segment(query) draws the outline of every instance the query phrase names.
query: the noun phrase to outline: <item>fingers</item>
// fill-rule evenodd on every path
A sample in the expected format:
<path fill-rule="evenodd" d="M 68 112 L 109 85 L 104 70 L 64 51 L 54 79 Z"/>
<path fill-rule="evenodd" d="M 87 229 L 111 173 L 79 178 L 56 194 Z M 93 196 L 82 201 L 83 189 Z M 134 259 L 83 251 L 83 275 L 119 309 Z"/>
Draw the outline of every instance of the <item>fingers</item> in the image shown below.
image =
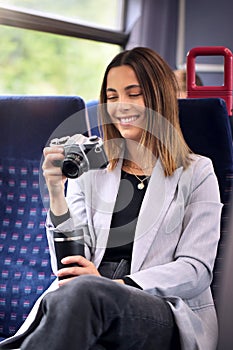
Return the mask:
<path fill-rule="evenodd" d="M 80 255 L 73 255 L 75 256 L 70 256 L 63 258 L 61 262 L 64 264 L 71 264 L 75 263 L 79 265 L 80 266 L 84 267 L 88 267 L 93 265 L 93 263 L 84 257 Z"/>
<path fill-rule="evenodd" d="M 63 269 L 58 270 L 57 276 L 61 278 L 67 276 L 77 276 L 90 274 L 93 275 L 100 276 L 100 275 L 94 264 L 82 256 L 77 255 L 79 256 L 70 256 L 63 259 L 60 261 L 65 265 L 72 264 L 76 264 L 79 266 L 65 267 Z M 66 279 L 69 280 L 71 279 Z"/>
<path fill-rule="evenodd" d="M 43 164 L 42 169 L 45 170 L 52 167 L 57 167 L 61 165 L 61 162 L 64 158 L 64 152 L 63 148 L 59 147 L 46 147 L 45 149 L 44 147 L 43 153 L 45 158 Z"/>
<path fill-rule="evenodd" d="M 45 147 L 43 151 L 44 156 L 46 157 L 48 154 L 53 153 L 63 153 L 64 151 L 63 147 L 60 147 L 52 146 L 50 147 Z"/>
<path fill-rule="evenodd" d="M 42 165 L 42 168 L 44 172 L 50 171 L 53 173 L 60 173 L 61 175 L 61 171 L 60 167 L 61 163 L 64 158 L 64 152 L 63 148 L 51 147 L 45 147 L 43 151 L 44 157 L 44 161 Z"/>
<path fill-rule="evenodd" d="M 58 194 L 63 192 L 64 184 L 64 183 L 66 179 L 64 175 L 62 174 L 61 165 L 64 158 L 64 152 L 63 147 L 59 147 L 53 146 L 51 147 L 45 147 L 43 151 L 44 157 L 44 161 L 42 165 L 43 174 L 45 178 L 50 194 Z"/>

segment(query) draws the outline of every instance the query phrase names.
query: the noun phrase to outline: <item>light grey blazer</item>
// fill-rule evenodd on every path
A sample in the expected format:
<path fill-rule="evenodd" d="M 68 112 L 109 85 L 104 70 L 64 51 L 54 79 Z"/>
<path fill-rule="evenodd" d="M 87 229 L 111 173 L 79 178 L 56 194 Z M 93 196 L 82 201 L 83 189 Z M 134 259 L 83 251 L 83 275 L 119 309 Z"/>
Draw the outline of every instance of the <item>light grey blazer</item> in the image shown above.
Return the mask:
<path fill-rule="evenodd" d="M 187 350 L 215 350 L 217 342 L 217 319 L 210 289 L 213 268 L 220 232 L 220 219 L 222 205 L 220 201 L 219 190 L 211 161 L 207 158 L 200 156 L 192 155 L 193 160 L 188 169 L 178 168 L 172 176 L 165 177 L 160 161 L 156 162 L 141 208 L 137 223 L 133 251 L 130 277 L 148 293 L 163 297 L 170 305 L 180 332 L 182 349 Z M 74 180 L 69 180 L 67 200 L 71 214 L 71 218 L 57 227 L 57 231 L 69 231 L 79 226 L 88 225 L 89 233 L 85 238 L 86 242 L 85 255 L 98 267 L 103 257 L 110 227 L 112 215 L 121 177 L 121 160 L 116 169 L 111 172 L 104 170 L 91 171 Z M 54 273 L 57 269 L 52 236 L 54 230 L 48 215 L 47 226 L 47 232 L 51 255 L 51 260 Z"/>
<path fill-rule="evenodd" d="M 159 160 L 154 169 L 143 201 L 137 223 L 133 251 L 130 277 L 140 286 L 150 294 L 160 296 L 166 299 L 172 309 L 181 337 L 183 349 L 188 350 L 200 349 L 205 350 L 215 350 L 217 340 L 217 323 L 215 309 L 211 295 L 210 286 L 220 232 L 220 220 L 222 205 L 220 201 L 218 184 L 210 159 L 201 156 L 192 155 L 193 160 L 188 169 L 178 168 L 172 176 L 166 178 Z M 83 175 L 77 180 L 69 180 L 67 199 L 72 218 L 58 227 L 61 231 L 70 230 L 79 225 L 88 225 L 90 234 L 86 238 L 86 257 L 94 262 L 97 268 L 103 257 L 107 241 L 113 211 L 121 176 L 121 161 L 112 173 L 105 170 L 91 171 Z M 53 244 L 50 238 L 54 229 L 48 220 L 48 235 L 51 252 L 53 251 Z M 52 265 L 56 271 L 56 263 L 53 255 Z"/>

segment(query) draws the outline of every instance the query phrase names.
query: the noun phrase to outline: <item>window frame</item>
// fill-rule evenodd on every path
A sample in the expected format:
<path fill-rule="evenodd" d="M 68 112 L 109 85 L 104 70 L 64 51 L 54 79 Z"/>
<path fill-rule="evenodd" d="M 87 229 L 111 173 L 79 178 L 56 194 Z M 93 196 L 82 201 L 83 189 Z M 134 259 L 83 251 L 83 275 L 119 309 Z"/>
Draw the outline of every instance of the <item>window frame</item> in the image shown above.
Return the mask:
<path fill-rule="evenodd" d="M 38 11 L 24 10 L 11 6 L 0 6 L 0 25 L 4 25 L 43 32 L 78 38 L 119 45 L 123 48 L 125 47 L 129 39 L 130 33 L 128 33 L 124 30 L 126 26 L 125 24 L 126 18 L 127 0 L 123 4 L 123 31 L 111 30 L 82 24 L 77 21 L 63 18 L 42 13 Z"/>

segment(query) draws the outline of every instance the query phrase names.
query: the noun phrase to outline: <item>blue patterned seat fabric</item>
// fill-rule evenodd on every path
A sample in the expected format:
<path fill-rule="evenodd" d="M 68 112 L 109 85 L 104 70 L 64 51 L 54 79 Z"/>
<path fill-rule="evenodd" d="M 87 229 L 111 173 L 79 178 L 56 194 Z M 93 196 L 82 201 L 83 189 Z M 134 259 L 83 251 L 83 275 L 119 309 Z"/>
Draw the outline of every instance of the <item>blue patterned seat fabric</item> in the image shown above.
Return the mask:
<path fill-rule="evenodd" d="M 42 191 L 44 197 L 42 202 L 40 187 L 44 188 L 41 182 L 41 160 L 43 148 L 50 138 L 64 136 L 64 134 L 80 132 L 86 135 L 87 131 L 84 100 L 76 96 L 1 96 L 0 101 L 0 125 L 2 131 L 0 141 L 0 338 L 6 338 L 14 334 L 22 324 L 37 299 L 55 278 L 52 273 L 50 265 L 50 256 L 44 226 L 48 205 L 48 197 L 46 191 Z"/>
<path fill-rule="evenodd" d="M 0 199 L 2 204 L 0 210 L 1 223 L 0 230 L 0 250 L 1 254 L 0 275 L 0 334 L 8 336 L 15 333 L 27 316 L 36 299 L 50 284 L 54 278 L 50 266 L 50 260 L 47 242 L 45 238 L 44 225 L 46 213 L 41 199 L 39 187 L 39 161 L 18 161 L 14 159 L 10 159 L 0 163 Z"/>

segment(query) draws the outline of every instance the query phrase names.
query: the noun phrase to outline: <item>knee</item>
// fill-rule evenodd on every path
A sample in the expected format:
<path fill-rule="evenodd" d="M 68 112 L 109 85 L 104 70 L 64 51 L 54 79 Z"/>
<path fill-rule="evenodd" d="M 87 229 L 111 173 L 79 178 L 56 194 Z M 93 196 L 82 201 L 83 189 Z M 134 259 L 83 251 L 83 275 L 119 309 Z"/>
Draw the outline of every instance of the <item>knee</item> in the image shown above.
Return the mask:
<path fill-rule="evenodd" d="M 44 299 L 42 305 L 44 312 L 52 316 L 60 313 L 62 304 L 62 315 L 65 317 L 70 317 L 70 313 L 77 315 L 82 318 L 87 318 L 93 314 L 92 310 L 95 310 L 96 317 L 104 321 L 105 317 L 109 318 L 109 312 L 113 315 L 118 315 L 124 312 L 125 306 L 127 304 L 129 296 L 128 292 L 128 288 L 118 283 L 103 277 L 88 275 L 80 276 L 71 281 L 63 286 L 62 286 L 55 291 L 47 294 Z"/>
<path fill-rule="evenodd" d="M 128 290 L 125 286 L 113 281 L 110 279 L 103 277 L 91 275 L 84 275 L 78 277 L 74 280 L 70 282 L 70 286 L 71 294 L 79 296 L 79 300 L 87 300 L 91 303 L 96 305 L 99 304 L 99 306 L 104 308 L 108 305 L 114 308 L 114 303 L 116 307 L 117 307 L 126 302 L 128 295 Z"/>
<path fill-rule="evenodd" d="M 51 292 L 46 295 L 45 296 L 42 301 L 42 305 L 44 312 L 55 310 L 60 308 L 61 304 L 63 308 L 63 313 L 66 310 L 73 310 L 78 307 L 83 306 L 90 304 L 90 300 L 91 300 L 98 294 L 96 290 L 96 280 L 99 277 L 88 275 L 80 276 L 65 284 L 54 291 Z"/>
<path fill-rule="evenodd" d="M 100 278 L 98 276 L 90 275 L 81 275 L 83 276 L 79 276 L 66 284 L 58 288 L 58 293 L 60 297 L 63 295 L 68 296 L 73 299 L 74 296 L 79 297 L 81 301 L 82 299 L 88 297 L 86 296 L 91 297 L 92 294 L 96 294 L 97 290 L 96 284 L 98 284 Z"/>
<path fill-rule="evenodd" d="M 77 277 L 77 281 L 74 281 L 74 288 L 76 292 L 80 297 L 80 299 L 88 299 L 88 302 L 95 304 L 96 308 L 100 307 L 100 308 L 104 309 L 108 308 L 115 309 L 122 309 L 127 302 L 129 295 L 128 289 L 123 285 L 104 277 L 95 276 L 91 275 L 87 275 L 83 276 Z"/>
<path fill-rule="evenodd" d="M 111 287 L 108 286 L 116 283 L 114 283 L 114 282 L 105 278 L 99 276 L 89 275 L 83 275 L 76 278 L 69 283 L 68 282 L 65 286 L 64 284 L 64 293 L 67 294 L 79 296 L 80 300 L 88 299 L 95 300 L 101 299 L 100 300 L 104 297 L 106 297 L 106 295 Z"/>
<path fill-rule="evenodd" d="M 87 295 L 91 296 L 92 294 L 96 295 L 102 288 L 102 285 L 103 287 L 105 281 L 101 277 L 92 275 L 83 275 L 76 278 L 69 283 L 63 286 L 72 292 L 69 293 L 73 294 L 86 296 Z"/>
<path fill-rule="evenodd" d="M 127 301 L 128 295 L 126 287 L 113 281 L 106 278 L 92 275 L 84 275 L 78 277 L 66 284 L 60 287 L 55 291 L 47 294 L 44 300 L 50 304 L 53 304 L 55 308 L 57 304 L 58 305 L 69 305 L 69 308 L 75 308 L 79 305 L 91 305 L 97 308 L 105 309 L 106 307 L 117 308 L 122 308 Z"/>
<path fill-rule="evenodd" d="M 46 295 L 45 299 L 50 301 L 51 300 L 58 303 L 64 300 L 69 300 L 70 304 L 74 300 L 79 300 L 83 302 L 85 299 L 96 298 L 100 295 L 105 294 L 105 287 L 106 279 L 98 276 L 90 275 L 83 275 L 77 277 L 69 282 L 60 287 L 56 290 Z"/>

